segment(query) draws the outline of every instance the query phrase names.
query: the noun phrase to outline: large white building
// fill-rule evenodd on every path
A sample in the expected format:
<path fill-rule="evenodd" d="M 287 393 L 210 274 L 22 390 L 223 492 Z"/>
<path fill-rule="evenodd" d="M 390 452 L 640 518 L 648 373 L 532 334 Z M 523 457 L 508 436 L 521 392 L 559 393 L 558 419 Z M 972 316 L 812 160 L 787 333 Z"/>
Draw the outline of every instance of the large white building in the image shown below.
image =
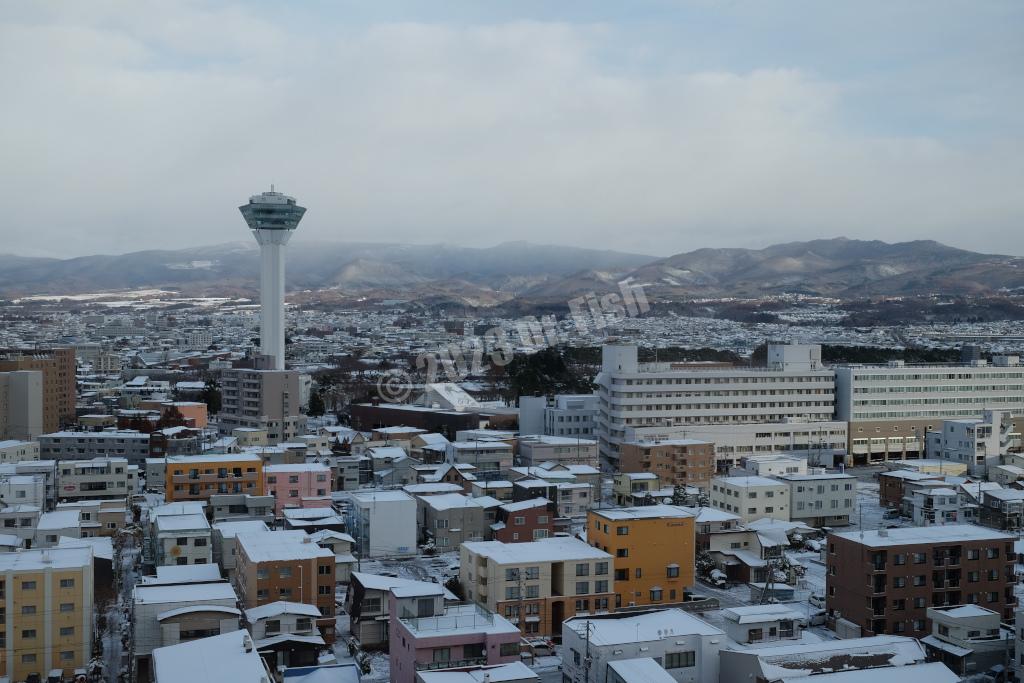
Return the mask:
<path fill-rule="evenodd" d="M 920 456 L 925 452 L 926 433 L 938 428 L 944 420 L 982 417 L 985 410 L 1000 410 L 1015 415 L 1024 415 L 1024 368 L 1016 356 L 997 356 L 991 365 L 981 360 L 968 365 L 907 365 L 901 361 L 892 361 L 884 365 L 850 365 L 836 368 L 836 418 L 849 423 L 850 452 L 855 464 Z"/>
<path fill-rule="evenodd" d="M 413 497 L 402 491 L 355 491 L 347 495 L 350 501 L 350 532 L 355 540 L 355 549 L 360 558 L 370 558 L 414 555 L 417 550 L 416 542 L 417 532 L 417 504 Z"/>
<path fill-rule="evenodd" d="M 750 522 L 764 518 L 776 519 L 786 521 L 790 521 L 790 491 L 788 483 L 777 479 L 757 476 L 734 476 L 732 477 L 717 477 L 712 480 L 710 495 L 710 502 L 712 507 L 734 513 L 745 522 Z"/>
<path fill-rule="evenodd" d="M 1012 443 L 1019 442 L 1019 434 L 1013 435 L 1011 417 L 1005 411 L 985 410 L 980 419 L 966 419 L 944 420 L 939 429 L 927 433 L 926 449 L 928 458 L 955 462 L 966 465 L 968 475 L 986 477 L 990 468 L 1001 464 L 1000 456 L 1006 454 Z"/>
<path fill-rule="evenodd" d="M 795 440 L 791 434 L 798 429 L 791 423 L 834 423 L 834 373 L 821 364 L 819 345 L 769 345 L 767 368 L 726 367 L 716 364 L 686 363 L 638 363 L 638 346 L 630 344 L 612 344 L 602 347 L 602 370 L 595 380 L 599 400 L 596 430 L 601 455 L 605 465 L 615 468 L 623 441 L 642 439 L 685 437 L 717 442 L 716 437 L 744 432 L 747 436 L 727 444 L 733 451 L 721 454 L 734 463 L 741 455 L 756 454 L 755 446 L 780 445 L 779 450 L 793 450 Z M 799 441 L 805 448 L 820 447 L 836 442 L 830 431 L 838 431 L 840 427 L 822 425 L 800 430 L 806 433 Z M 772 438 L 772 425 L 789 435 L 785 438 Z M 742 425 L 759 426 L 741 430 Z"/>

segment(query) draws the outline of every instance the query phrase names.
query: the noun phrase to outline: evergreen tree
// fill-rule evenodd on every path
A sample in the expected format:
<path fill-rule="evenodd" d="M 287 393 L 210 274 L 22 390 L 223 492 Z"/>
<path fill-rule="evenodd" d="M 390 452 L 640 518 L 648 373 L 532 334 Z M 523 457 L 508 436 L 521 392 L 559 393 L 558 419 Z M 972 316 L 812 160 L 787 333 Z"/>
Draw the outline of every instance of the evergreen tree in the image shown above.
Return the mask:
<path fill-rule="evenodd" d="M 202 400 L 206 403 L 209 414 L 218 414 L 222 405 L 222 396 L 219 385 L 212 377 L 207 380 L 201 395 Z"/>
<path fill-rule="evenodd" d="M 308 415 L 315 417 L 319 417 L 325 414 L 325 403 L 319 391 L 313 391 L 310 396 L 308 411 Z"/>

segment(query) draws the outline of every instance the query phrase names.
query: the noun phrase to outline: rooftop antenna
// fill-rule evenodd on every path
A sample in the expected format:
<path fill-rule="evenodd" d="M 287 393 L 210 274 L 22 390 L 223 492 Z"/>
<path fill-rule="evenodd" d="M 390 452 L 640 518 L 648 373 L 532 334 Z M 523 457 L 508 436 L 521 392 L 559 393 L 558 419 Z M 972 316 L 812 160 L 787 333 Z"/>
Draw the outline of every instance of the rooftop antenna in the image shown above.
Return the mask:
<path fill-rule="evenodd" d="M 272 182 L 271 184 L 271 192 L 274 192 L 275 190 L 275 186 Z"/>

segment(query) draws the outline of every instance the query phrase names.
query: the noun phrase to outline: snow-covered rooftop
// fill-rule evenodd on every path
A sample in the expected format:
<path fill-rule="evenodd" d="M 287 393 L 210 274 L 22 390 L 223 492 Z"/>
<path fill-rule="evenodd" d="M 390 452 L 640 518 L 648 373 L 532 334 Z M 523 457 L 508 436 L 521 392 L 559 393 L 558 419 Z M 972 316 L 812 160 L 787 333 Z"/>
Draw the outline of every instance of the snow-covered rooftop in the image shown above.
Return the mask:
<path fill-rule="evenodd" d="M 970 524 L 946 525 L 927 527 L 909 527 L 879 530 L 867 530 L 836 533 L 834 536 L 850 540 L 871 547 L 888 547 L 909 544 L 929 544 L 944 545 L 952 543 L 972 541 L 1012 541 L 1014 537 L 997 530 Z"/>
<path fill-rule="evenodd" d="M 712 625 L 680 609 L 671 608 L 633 615 L 589 617 L 591 628 L 590 644 L 602 646 L 649 641 L 659 641 L 666 637 L 686 635 L 724 636 L 724 632 Z M 577 617 L 566 620 L 563 624 L 585 638 L 588 617 Z"/>
<path fill-rule="evenodd" d="M 247 630 L 233 632 L 199 639 L 175 645 L 153 649 L 153 668 L 157 681 L 188 681 L 192 683 L 250 683 L 272 679 Z"/>
<path fill-rule="evenodd" d="M 600 559 L 600 560 L 611 559 L 611 555 L 589 545 L 585 542 L 572 537 L 553 537 L 530 542 L 508 543 L 497 541 L 466 542 L 461 546 L 469 551 L 492 559 L 501 564 L 520 564 L 534 562 L 545 562 L 571 560 Z"/>

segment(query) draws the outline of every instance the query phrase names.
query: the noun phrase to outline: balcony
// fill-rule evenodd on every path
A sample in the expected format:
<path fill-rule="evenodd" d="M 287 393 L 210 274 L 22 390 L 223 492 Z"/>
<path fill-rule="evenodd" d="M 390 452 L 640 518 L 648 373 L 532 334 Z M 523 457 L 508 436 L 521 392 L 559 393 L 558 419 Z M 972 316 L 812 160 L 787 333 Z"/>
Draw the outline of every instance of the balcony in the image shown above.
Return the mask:
<path fill-rule="evenodd" d="M 417 671 L 460 668 L 487 665 L 487 656 L 479 657 L 465 659 L 451 660 L 440 662 L 416 662 L 415 667 Z"/>

